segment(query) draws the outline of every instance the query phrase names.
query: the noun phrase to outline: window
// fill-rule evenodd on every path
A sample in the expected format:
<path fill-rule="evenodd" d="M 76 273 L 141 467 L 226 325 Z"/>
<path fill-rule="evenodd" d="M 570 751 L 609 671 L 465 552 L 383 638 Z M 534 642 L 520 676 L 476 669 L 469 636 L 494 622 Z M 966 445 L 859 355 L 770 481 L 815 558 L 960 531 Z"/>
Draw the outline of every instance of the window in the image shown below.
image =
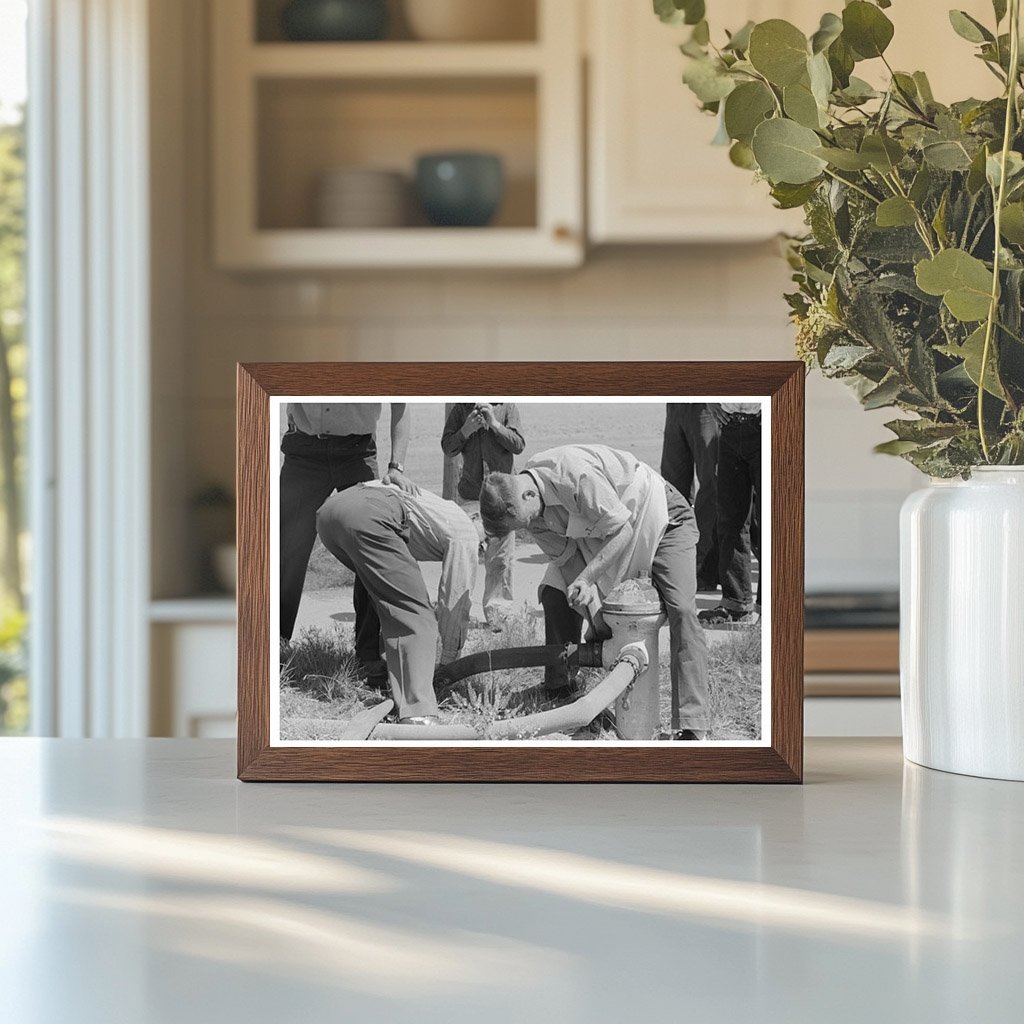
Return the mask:
<path fill-rule="evenodd" d="M 25 432 L 27 413 L 25 318 L 25 212 L 26 0 L 0 0 L 0 734 L 25 733 L 29 724 L 26 639 L 27 633 L 26 561 L 29 556 L 25 509 Z"/>

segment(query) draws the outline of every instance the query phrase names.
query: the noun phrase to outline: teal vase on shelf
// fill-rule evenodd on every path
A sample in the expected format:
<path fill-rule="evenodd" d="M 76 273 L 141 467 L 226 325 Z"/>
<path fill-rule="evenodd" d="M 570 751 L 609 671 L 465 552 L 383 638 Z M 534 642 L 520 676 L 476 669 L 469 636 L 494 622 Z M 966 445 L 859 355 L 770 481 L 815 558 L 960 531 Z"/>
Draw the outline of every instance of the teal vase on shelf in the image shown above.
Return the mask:
<path fill-rule="evenodd" d="M 284 36 L 291 41 L 327 42 L 340 41 L 368 41 L 381 39 L 387 30 L 388 18 L 387 0 L 292 0 L 282 9 L 281 20 Z"/>

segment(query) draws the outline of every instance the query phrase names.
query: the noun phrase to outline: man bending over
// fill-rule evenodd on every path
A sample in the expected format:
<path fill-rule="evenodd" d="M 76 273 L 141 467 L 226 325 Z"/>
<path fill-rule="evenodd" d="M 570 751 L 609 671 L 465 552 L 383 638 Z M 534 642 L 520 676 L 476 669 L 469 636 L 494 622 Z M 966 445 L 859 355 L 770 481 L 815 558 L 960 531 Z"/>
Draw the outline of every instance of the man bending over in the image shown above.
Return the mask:
<path fill-rule="evenodd" d="M 400 721 L 407 724 L 437 724 L 438 706 L 432 683 L 439 635 L 442 664 L 456 659 L 465 642 L 478 563 L 479 533 L 467 515 L 455 504 L 422 489 L 414 494 L 392 485 L 365 482 L 334 495 L 325 502 L 317 514 L 317 531 L 326 548 L 355 574 L 366 589 L 380 623 L 389 681 Z M 435 614 L 419 564 L 422 560 L 442 562 Z"/>
<path fill-rule="evenodd" d="M 709 726 L 707 650 L 696 608 L 696 553 L 698 532 L 692 507 L 673 486 L 632 455 L 603 446 L 566 445 L 536 455 L 519 474 L 491 473 L 481 491 L 481 514 L 486 532 L 499 536 L 518 528 L 527 528 L 551 561 L 539 592 L 545 618 L 546 644 L 579 642 L 585 611 L 595 608 L 619 582 L 649 571 L 665 606 L 670 628 L 672 685 L 679 704 L 673 707 L 673 729 L 678 739 L 705 740 Z M 549 690 L 566 687 L 569 680 L 550 669 L 546 680 Z"/>

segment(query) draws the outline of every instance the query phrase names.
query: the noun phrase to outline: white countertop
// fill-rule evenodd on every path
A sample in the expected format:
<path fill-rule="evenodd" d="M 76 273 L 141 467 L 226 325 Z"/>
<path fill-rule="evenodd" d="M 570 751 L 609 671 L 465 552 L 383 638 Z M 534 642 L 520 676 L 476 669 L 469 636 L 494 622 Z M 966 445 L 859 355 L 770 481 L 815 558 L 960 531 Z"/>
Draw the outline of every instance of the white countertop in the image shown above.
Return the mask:
<path fill-rule="evenodd" d="M 145 1024 L 225 1022 L 530 1022 L 825 1022 L 1010 1022 L 1024 1016 L 1024 785 L 945 775 L 904 764 L 894 740 L 810 740 L 805 787 L 638 786 L 244 785 L 234 782 L 234 745 L 223 741 L 102 741 L 0 740 L 0 990 L 5 1024 Z"/>

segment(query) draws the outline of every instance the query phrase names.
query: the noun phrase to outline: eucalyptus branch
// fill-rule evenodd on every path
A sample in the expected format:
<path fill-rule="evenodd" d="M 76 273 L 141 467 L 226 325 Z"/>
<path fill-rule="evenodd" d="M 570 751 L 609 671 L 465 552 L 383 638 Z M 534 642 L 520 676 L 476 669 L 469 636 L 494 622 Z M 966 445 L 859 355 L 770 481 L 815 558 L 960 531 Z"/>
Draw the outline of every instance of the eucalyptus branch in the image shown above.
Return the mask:
<path fill-rule="evenodd" d="M 994 222 L 994 249 L 992 282 L 989 311 L 985 327 L 985 334 L 978 385 L 978 416 L 979 434 L 983 453 L 987 462 L 991 463 L 992 455 L 984 419 L 984 403 L 986 379 L 992 351 L 993 337 L 999 309 L 1001 261 L 1002 217 L 1006 196 L 1009 156 L 1012 144 L 1014 123 L 1017 113 L 1016 103 L 1020 62 L 1020 0 L 1010 0 L 1009 20 L 1010 50 L 1010 72 L 1007 77 L 1006 110 L 998 189 L 995 199 Z"/>
<path fill-rule="evenodd" d="M 871 201 L 877 206 L 880 202 L 879 199 L 857 184 L 836 174 L 826 167 L 823 171 L 827 176 L 859 193 Z"/>
<path fill-rule="evenodd" d="M 914 213 L 917 222 L 916 227 L 918 233 L 932 257 L 936 254 L 936 245 L 940 250 L 943 248 L 940 241 L 936 235 L 933 242 L 932 229 L 917 206 L 909 197 L 898 176 L 898 172 L 894 169 L 890 176 L 882 175 L 883 179 L 889 182 L 899 197 L 907 201 Z"/>
<path fill-rule="evenodd" d="M 987 214 L 983 220 L 973 240 L 968 249 L 969 253 L 973 253 L 975 249 L 981 240 L 990 223 L 993 221 L 993 214 Z"/>

